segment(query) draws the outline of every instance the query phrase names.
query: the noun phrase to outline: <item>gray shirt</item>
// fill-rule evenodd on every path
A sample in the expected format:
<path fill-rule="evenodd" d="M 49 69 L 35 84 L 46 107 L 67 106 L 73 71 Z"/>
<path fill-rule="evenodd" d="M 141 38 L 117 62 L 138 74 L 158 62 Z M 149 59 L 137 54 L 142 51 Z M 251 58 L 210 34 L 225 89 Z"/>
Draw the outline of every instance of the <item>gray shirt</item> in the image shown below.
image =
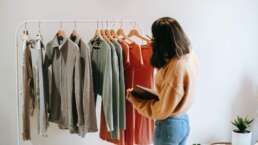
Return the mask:
<path fill-rule="evenodd" d="M 89 42 L 89 45 L 91 49 L 92 69 L 93 73 L 94 91 L 96 95 L 98 94 L 102 96 L 103 105 L 103 109 L 108 132 L 109 131 L 113 131 L 114 129 L 113 105 L 112 80 L 113 82 L 112 73 L 112 67 L 111 52 L 111 48 L 107 42 L 106 42 L 102 39 L 98 37 L 95 38 Z"/>
<path fill-rule="evenodd" d="M 37 115 L 38 129 L 38 133 L 41 135 L 45 136 L 48 123 L 46 105 L 47 92 L 46 91 L 46 81 L 45 77 L 47 77 L 45 74 L 45 69 L 43 65 L 43 52 L 44 46 L 40 39 L 36 39 L 38 40 L 33 41 L 32 46 L 30 49 L 31 53 L 32 63 L 32 67 L 34 84 L 35 92 L 35 99 Z"/>
<path fill-rule="evenodd" d="M 81 92 L 83 97 L 82 98 L 82 104 L 84 119 L 83 117 L 84 121 L 83 130 L 79 130 L 79 131 L 82 137 L 83 136 L 88 132 L 96 132 L 97 130 L 96 111 L 96 99 L 94 94 L 93 85 L 91 60 L 90 55 L 90 51 L 89 46 L 88 48 L 86 44 L 81 38 L 77 37 L 71 37 L 71 41 L 72 40 L 78 45 L 80 50 L 81 68 Z"/>
<path fill-rule="evenodd" d="M 120 101 L 119 78 L 119 69 L 118 58 L 116 50 L 116 48 L 113 42 L 110 44 L 109 44 L 111 48 L 111 52 L 112 70 L 112 87 L 113 93 L 112 91 L 113 103 L 113 113 L 114 125 L 114 129 L 111 133 L 111 137 L 115 139 L 118 139 L 119 135 L 119 131 L 120 131 L 119 127 L 120 122 L 119 109 L 120 111 L 119 105 L 120 107 Z"/>
<path fill-rule="evenodd" d="M 50 107 L 49 111 L 50 113 L 49 120 L 58 123 L 60 128 L 67 129 L 67 128 L 72 132 L 76 127 L 74 123 L 74 119 L 75 119 L 73 115 L 74 111 L 72 105 L 74 105 L 74 98 L 76 103 L 76 110 L 78 121 L 79 127 L 83 122 L 83 113 L 82 109 L 78 103 L 82 101 L 81 88 L 81 75 L 80 54 L 78 46 L 69 39 L 65 38 L 59 45 L 59 41 L 57 37 L 53 37 L 55 38 L 47 44 L 46 50 L 45 63 L 47 67 L 51 69 L 51 73 L 52 77 L 51 81 L 51 89 L 49 100 L 49 107 Z"/>
<path fill-rule="evenodd" d="M 121 46 L 118 42 L 117 40 L 112 41 L 112 42 L 116 49 L 116 53 L 118 57 L 118 61 L 119 75 L 119 103 L 117 103 L 119 106 L 119 128 L 122 129 L 126 129 L 126 124 L 125 107 L 125 85 L 124 74 L 123 57 L 123 51 Z"/>

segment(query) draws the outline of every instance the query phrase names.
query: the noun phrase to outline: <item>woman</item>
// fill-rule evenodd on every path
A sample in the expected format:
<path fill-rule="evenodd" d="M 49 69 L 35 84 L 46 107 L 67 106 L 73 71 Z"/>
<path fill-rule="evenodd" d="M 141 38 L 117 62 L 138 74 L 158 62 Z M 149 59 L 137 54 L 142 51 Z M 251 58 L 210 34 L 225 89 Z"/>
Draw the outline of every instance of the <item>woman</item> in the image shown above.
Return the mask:
<path fill-rule="evenodd" d="M 186 112 L 191 105 L 193 85 L 196 77 L 197 59 L 194 53 L 190 48 L 189 42 L 183 30 L 179 24 L 174 18 L 165 17 L 157 20 L 152 24 L 153 44 L 153 54 L 151 59 L 151 63 L 157 70 L 155 78 L 155 86 L 156 92 L 159 97 L 159 100 L 142 100 L 132 95 L 128 89 L 129 93 L 128 100 L 132 103 L 135 109 L 144 116 L 149 117 L 156 120 L 156 126 L 154 140 L 155 145 L 185 145 L 189 132 L 189 120 Z"/>

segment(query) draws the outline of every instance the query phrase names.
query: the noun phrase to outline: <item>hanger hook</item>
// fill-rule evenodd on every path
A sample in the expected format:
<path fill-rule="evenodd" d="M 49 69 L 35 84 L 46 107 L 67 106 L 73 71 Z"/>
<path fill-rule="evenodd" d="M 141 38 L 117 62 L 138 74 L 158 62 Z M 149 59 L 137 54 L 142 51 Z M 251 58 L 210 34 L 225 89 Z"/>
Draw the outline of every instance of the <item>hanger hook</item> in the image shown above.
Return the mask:
<path fill-rule="evenodd" d="M 60 29 L 63 29 L 63 23 L 64 22 L 60 21 Z"/>
<path fill-rule="evenodd" d="M 106 29 L 108 29 L 108 20 L 106 20 Z"/>
<path fill-rule="evenodd" d="M 29 30 L 27 28 L 27 21 L 25 21 L 24 26 L 25 31 Z"/>
<path fill-rule="evenodd" d="M 113 21 L 112 26 L 111 25 L 112 29 L 114 29 L 116 25 L 116 21 Z"/>
<path fill-rule="evenodd" d="M 123 26 L 123 20 L 121 18 L 120 28 L 124 27 Z"/>
<path fill-rule="evenodd" d="M 74 30 L 77 30 L 77 23 L 75 19 L 74 24 Z"/>
<path fill-rule="evenodd" d="M 105 20 L 101 21 L 102 27 L 103 30 L 104 28 L 104 21 Z"/>
<path fill-rule="evenodd" d="M 28 29 L 28 22 L 26 20 L 24 24 L 24 29 L 23 33 L 26 35 L 28 35 L 29 34 Z"/>
<path fill-rule="evenodd" d="M 40 35 L 41 31 L 41 23 L 39 19 L 38 24 L 38 32 Z"/>
<path fill-rule="evenodd" d="M 97 19 L 96 26 L 98 30 L 98 21 Z"/>
<path fill-rule="evenodd" d="M 131 22 L 133 23 L 133 28 L 136 29 L 137 27 L 136 21 Z"/>

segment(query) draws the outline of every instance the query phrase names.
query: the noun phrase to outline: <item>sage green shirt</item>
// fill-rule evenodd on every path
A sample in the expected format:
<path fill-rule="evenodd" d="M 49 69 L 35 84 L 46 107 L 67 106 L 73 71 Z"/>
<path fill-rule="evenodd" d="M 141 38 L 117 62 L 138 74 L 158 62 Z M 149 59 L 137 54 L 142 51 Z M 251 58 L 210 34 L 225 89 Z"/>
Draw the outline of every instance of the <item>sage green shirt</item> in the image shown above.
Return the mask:
<path fill-rule="evenodd" d="M 103 109 L 106 123 L 107 129 L 110 132 L 114 130 L 114 126 L 113 107 L 113 90 L 112 85 L 113 80 L 112 69 L 111 48 L 108 43 L 99 37 L 96 37 L 89 42 L 89 45 L 91 49 L 92 69 L 95 95 L 99 94 L 102 98 Z"/>

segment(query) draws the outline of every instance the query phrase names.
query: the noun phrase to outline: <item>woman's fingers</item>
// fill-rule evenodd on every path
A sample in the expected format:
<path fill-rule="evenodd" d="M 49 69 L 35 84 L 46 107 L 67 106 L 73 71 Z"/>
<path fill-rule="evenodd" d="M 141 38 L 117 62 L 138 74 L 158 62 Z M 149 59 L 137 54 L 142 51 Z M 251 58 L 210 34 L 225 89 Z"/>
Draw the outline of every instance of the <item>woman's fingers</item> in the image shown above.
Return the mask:
<path fill-rule="evenodd" d="M 128 88 L 127 91 L 126 98 L 128 98 L 130 94 L 133 90 L 133 88 Z"/>

